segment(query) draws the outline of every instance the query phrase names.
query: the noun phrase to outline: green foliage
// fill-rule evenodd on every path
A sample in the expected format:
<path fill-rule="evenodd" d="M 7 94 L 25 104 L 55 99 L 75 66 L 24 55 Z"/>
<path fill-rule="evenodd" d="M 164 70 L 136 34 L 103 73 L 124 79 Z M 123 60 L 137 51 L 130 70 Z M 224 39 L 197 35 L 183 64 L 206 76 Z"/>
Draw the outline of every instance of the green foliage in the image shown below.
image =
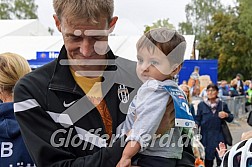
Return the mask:
<path fill-rule="evenodd" d="M 0 3 L 0 19 L 10 19 L 10 15 L 9 14 L 11 11 L 11 6 L 8 2 L 7 0 L 6 2 L 4 1 Z"/>
<path fill-rule="evenodd" d="M 213 59 L 218 59 L 219 65 L 218 69 L 219 79 L 225 79 L 229 80 L 233 78 L 237 73 L 242 73 L 246 79 L 252 77 L 251 60 L 251 56 L 247 53 L 249 53 L 252 47 L 250 38 L 246 34 L 244 31 L 239 28 L 240 19 L 234 12 L 230 12 L 226 13 L 222 12 L 217 12 L 213 17 L 211 23 L 206 27 L 207 33 L 203 36 L 201 36 L 198 46 L 202 58 Z"/>
<path fill-rule="evenodd" d="M 160 19 L 158 20 L 151 25 L 152 26 L 145 25 L 145 28 L 144 33 L 150 30 L 155 28 L 166 27 L 169 29 L 175 29 L 175 28 L 170 22 L 169 24 L 169 19 L 161 19 L 163 20 Z"/>
<path fill-rule="evenodd" d="M 221 5 L 220 0 L 192 0 L 191 3 L 187 4 L 186 7 L 185 11 L 186 13 L 186 22 L 183 22 L 179 24 L 179 31 L 183 33 L 183 34 L 192 35 L 196 35 L 196 39 L 199 39 L 201 35 L 205 33 L 206 31 L 206 26 L 209 24 L 214 13 L 218 12 L 223 10 L 223 6 Z"/>
<path fill-rule="evenodd" d="M 34 19 L 38 18 L 36 13 L 37 11 L 38 6 L 35 4 L 34 0 L 2 0 L 0 6 L 0 19 Z"/>
<path fill-rule="evenodd" d="M 252 0 L 237 0 L 237 7 L 230 7 L 230 6 L 226 9 L 221 5 L 220 0 L 191 0 L 191 3 L 186 6 L 186 15 L 187 21 L 179 24 L 180 32 L 184 34 L 191 34 L 196 35 L 197 44 L 196 47 L 199 50 L 200 58 L 209 59 L 218 59 L 218 75 L 219 79 L 225 79 L 230 80 L 238 73 L 242 73 L 245 79 L 251 79 L 252 75 L 252 5 Z"/>
<path fill-rule="evenodd" d="M 252 37 L 252 1 L 250 0 L 240 0 L 239 13 L 239 28 L 245 32 L 251 39 Z"/>
<path fill-rule="evenodd" d="M 193 27 L 192 23 L 188 22 L 181 22 L 183 23 L 179 23 L 179 33 L 184 34 L 190 35 L 194 34 L 193 31 Z"/>

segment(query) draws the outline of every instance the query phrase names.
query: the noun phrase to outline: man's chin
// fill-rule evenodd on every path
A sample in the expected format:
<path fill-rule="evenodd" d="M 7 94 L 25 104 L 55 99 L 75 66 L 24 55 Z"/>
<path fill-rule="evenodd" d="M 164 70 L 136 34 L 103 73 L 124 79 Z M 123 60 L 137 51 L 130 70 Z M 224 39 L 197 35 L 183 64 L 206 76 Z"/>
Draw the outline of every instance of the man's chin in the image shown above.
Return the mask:
<path fill-rule="evenodd" d="M 84 69 L 80 69 L 77 71 L 75 71 L 76 76 L 91 78 L 96 78 L 102 76 L 103 72 L 104 71 L 92 71 L 88 70 L 90 71 Z"/>

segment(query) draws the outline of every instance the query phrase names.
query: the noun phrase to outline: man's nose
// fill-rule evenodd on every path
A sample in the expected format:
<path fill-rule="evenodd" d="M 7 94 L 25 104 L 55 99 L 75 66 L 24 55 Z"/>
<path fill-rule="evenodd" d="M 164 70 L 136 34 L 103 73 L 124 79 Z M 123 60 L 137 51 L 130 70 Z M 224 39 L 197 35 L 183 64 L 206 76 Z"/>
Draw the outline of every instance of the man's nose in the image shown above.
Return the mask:
<path fill-rule="evenodd" d="M 80 44 L 80 51 L 84 57 L 88 57 L 92 56 L 92 55 L 94 52 L 94 44 L 90 39 L 86 38 L 84 38 Z"/>

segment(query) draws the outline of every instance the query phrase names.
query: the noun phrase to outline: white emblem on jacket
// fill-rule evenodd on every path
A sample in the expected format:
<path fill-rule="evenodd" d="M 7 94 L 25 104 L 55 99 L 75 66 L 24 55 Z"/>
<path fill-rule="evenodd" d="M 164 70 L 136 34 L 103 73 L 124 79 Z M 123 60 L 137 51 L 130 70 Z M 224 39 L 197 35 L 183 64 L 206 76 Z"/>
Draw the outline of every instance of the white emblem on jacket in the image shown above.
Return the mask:
<path fill-rule="evenodd" d="M 63 105 L 66 109 L 67 108 L 76 102 L 76 101 L 76 100 L 69 103 L 66 103 L 64 100 Z"/>
<path fill-rule="evenodd" d="M 124 85 L 119 85 L 118 90 L 118 97 L 122 103 L 127 103 L 129 100 L 129 92 L 126 86 Z"/>

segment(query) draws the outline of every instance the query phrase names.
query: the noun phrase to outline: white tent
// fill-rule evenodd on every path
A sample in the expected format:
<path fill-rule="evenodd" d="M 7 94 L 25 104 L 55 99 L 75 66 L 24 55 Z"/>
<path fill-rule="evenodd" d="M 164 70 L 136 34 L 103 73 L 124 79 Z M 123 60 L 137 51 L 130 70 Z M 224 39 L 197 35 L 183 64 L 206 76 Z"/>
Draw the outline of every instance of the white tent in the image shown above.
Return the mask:
<path fill-rule="evenodd" d="M 19 54 L 24 57 L 28 60 L 32 59 L 36 59 L 36 53 L 40 51 L 59 51 L 63 43 L 61 36 L 6 36 L 2 38 L 0 38 L 0 53 L 7 52 L 11 52 Z"/>
<path fill-rule="evenodd" d="M 6 36 L 1 38 L 0 39 L 0 53 L 7 52 L 12 52 L 17 53 L 23 56 L 28 60 L 32 59 L 36 59 L 36 53 L 39 52 L 47 51 L 51 51 L 55 52 L 60 50 L 63 44 L 63 41 L 61 36 Z M 126 58 L 131 60 L 136 61 L 136 43 L 140 36 L 109 36 L 109 45 L 114 53 L 115 55 Z M 186 60 L 191 59 L 192 52 L 193 50 L 194 36 L 192 35 L 185 35 L 185 37 L 187 44 L 187 48 L 185 54 L 185 58 Z"/>
<path fill-rule="evenodd" d="M 50 34 L 46 28 L 36 19 L 29 19 L 27 20 L 0 20 L 0 38 L 4 37 L 5 36 L 50 36 Z"/>
<path fill-rule="evenodd" d="M 112 50 L 116 55 L 135 61 L 137 60 L 136 57 L 137 54 L 136 49 L 136 44 L 140 36 L 110 36 L 109 39 L 109 44 Z M 185 60 L 188 60 L 192 58 L 194 56 L 192 56 L 194 44 L 195 36 L 193 35 L 184 35 L 185 39 L 187 43 L 187 47 L 185 53 Z"/>

